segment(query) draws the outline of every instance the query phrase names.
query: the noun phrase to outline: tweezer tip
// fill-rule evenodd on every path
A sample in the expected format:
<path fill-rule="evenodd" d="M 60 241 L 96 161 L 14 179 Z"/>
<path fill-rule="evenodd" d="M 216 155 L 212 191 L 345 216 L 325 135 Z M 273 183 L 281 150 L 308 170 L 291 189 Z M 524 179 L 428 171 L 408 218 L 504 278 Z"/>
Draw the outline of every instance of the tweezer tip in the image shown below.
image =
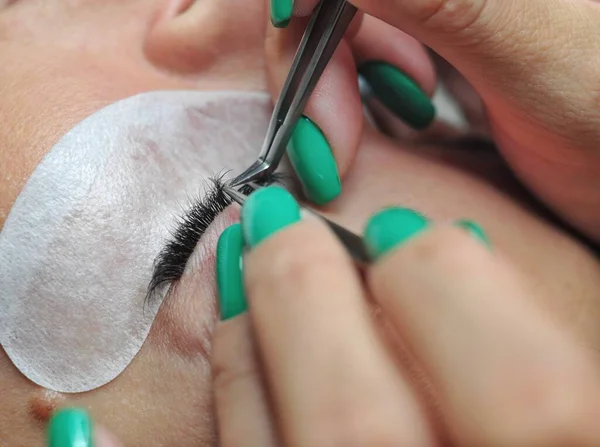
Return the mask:
<path fill-rule="evenodd" d="M 241 205 L 243 205 L 243 204 L 245 200 L 245 196 L 241 193 L 235 189 L 229 184 L 227 184 L 223 186 L 223 192 L 232 199 L 232 200 Z"/>
<path fill-rule="evenodd" d="M 256 180 L 270 172 L 270 168 L 268 164 L 263 161 L 259 159 L 254 162 L 251 166 L 239 175 L 229 182 L 229 185 L 233 187 L 238 187 L 242 185 Z"/>

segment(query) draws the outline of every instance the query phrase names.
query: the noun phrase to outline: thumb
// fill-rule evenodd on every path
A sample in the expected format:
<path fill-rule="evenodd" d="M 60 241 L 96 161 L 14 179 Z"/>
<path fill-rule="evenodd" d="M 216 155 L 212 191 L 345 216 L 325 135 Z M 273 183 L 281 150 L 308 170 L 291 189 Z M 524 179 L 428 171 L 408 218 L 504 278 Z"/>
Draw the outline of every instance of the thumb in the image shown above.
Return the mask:
<path fill-rule="evenodd" d="M 582 0 L 349 0 L 359 8 L 403 30 L 433 49 L 463 73 L 485 99 L 505 97 L 518 100 L 521 105 L 526 100 L 539 105 L 539 97 L 533 98 L 530 90 L 545 91 L 568 90 L 568 86 L 574 84 L 574 73 L 579 74 L 575 79 L 582 77 L 581 66 L 577 66 L 582 58 L 575 59 L 589 48 L 589 55 L 597 50 L 600 16 L 598 5 Z"/>

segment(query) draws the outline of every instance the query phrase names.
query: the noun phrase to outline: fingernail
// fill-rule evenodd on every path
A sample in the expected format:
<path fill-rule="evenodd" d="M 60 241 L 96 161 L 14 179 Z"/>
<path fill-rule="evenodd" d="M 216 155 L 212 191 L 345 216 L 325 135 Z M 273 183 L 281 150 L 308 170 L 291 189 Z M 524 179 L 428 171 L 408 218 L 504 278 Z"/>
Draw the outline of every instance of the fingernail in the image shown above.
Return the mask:
<path fill-rule="evenodd" d="M 309 199 L 318 205 L 323 205 L 335 199 L 341 192 L 341 183 L 337 165 L 327 139 L 317 125 L 306 117 L 301 117 L 296 126 L 292 136 L 288 150 L 288 156 L 303 186 L 305 193 Z"/>
<path fill-rule="evenodd" d="M 241 221 L 244 240 L 250 247 L 254 247 L 268 237 L 287 226 L 300 220 L 300 209 L 298 204 L 292 195 L 283 188 L 275 186 L 269 186 L 255 192 L 249 196 L 242 208 L 241 215 Z"/>
<path fill-rule="evenodd" d="M 478 224 L 472 221 L 468 220 L 458 220 L 454 225 L 465 230 L 475 239 L 482 243 L 487 247 L 491 249 L 492 245 L 491 241 L 482 227 Z"/>
<path fill-rule="evenodd" d="M 284 28 L 288 25 L 292 15 L 294 2 L 291 0 L 271 0 L 270 7 L 271 5 L 271 21 L 274 26 L 278 28 Z"/>
<path fill-rule="evenodd" d="M 83 409 L 71 408 L 60 410 L 53 415 L 50 421 L 48 432 L 48 447 L 93 447 L 92 424 L 91 420 L 87 412 Z"/>
<path fill-rule="evenodd" d="M 383 62 L 367 62 L 359 67 L 359 72 L 366 80 L 379 100 L 383 103 L 398 117 L 414 129 L 420 130 L 429 126 L 435 118 L 435 108 L 431 100 L 418 84 L 404 73 L 390 64 Z"/>
<path fill-rule="evenodd" d="M 427 219 L 419 213 L 408 209 L 400 208 L 388 208 L 374 215 L 369 221 L 366 228 L 364 237 L 367 248 L 373 259 L 379 258 L 391 250 L 409 240 L 426 229 L 429 224 Z"/>
<path fill-rule="evenodd" d="M 244 292 L 242 268 L 242 252 L 244 243 L 240 224 L 234 224 L 226 229 L 221 235 L 217 244 L 216 259 L 216 268 L 217 284 L 221 316 L 221 320 L 227 320 L 243 313 L 247 310 L 247 304 Z"/>

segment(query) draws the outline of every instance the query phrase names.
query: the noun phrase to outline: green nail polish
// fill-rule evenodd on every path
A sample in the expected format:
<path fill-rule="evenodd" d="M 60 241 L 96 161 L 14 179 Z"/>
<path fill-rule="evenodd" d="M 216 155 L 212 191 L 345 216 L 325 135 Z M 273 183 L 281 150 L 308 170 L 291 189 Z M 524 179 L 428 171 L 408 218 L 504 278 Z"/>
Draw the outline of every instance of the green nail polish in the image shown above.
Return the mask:
<path fill-rule="evenodd" d="M 51 417 L 48 433 L 48 447 L 93 447 L 92 424 L 91 420 L 88 414 L 85 410 L 73 408 L 60 410 Z"/>
<path fill-rule="evenodd" d="M 271 0 L 270 5 L 271 21 L 274 26 L 278 28 L 283 28 L 287 27 L 292 16 L 293 11 L 294 1 L 292 0 Z"/>
<path fill-rule="evenodd" d="M 247 304 L 244 292 L 242 268 L 242 253 L 244 245 L 241 226 L 240 224 L 234 224 L 226 229 L 221 235 L 217 244 L 216 259 L 216 268 L 217 284 L 221 316 L 221 320 L 227 320 L 245 312 L 247 309 Z"/>
<path fill-rule="evenodd" d="M 385 62 L 368 62 L 359 67 L 359 72 L 366 80 L 379 100 L 385 104 L 392 112 L 407 124 L 417 130 L 423 129 L 429 126 L 435 118 L 435 108 L 429 98 L 416 82 L 395 67 Z"/>
<path fill-rule="evenodd" d="M 336 162 L 328 142 L 321 130 L 308 118 L 302 117 L 298 122 L 293 133 L 288 150 L 288 156 L 302 184 L 307 197 L 318 205 L 324 205 L 337 197 L 341 192 L 341 182 Z"/>
<path fill-rule="evenodd" d="M 248 198 L 242 208 L 241 215 L 241 220 L 244 239 L 250 247 L 254 247 L 272 234 L 285 227 L 300 220 L 300 209 L 298 204 L 292 195 L 283 188 L 275 186 L 269 186 L 252 193 Z"/>
<path fill-rule="evenodd" d="M 481 242 L 487 247 L 491 249 L 492 247 L 491 241 L 481 226 L 474 222 L 469 220 L 459 220 L 454 225 L 465 230 L 469 233 L 472 237 Z"/>
<path fill-rule="evenodd" d="M 428 220 L 423 216 L 409 209 L 397 208 L 388 208 L 378 213 L 371 218 L 367 225 L 364 237 L 367 248 L 373 259 L 377 259 L 399 245 L 403 243 L 425 230 L 428 226 Z"/>

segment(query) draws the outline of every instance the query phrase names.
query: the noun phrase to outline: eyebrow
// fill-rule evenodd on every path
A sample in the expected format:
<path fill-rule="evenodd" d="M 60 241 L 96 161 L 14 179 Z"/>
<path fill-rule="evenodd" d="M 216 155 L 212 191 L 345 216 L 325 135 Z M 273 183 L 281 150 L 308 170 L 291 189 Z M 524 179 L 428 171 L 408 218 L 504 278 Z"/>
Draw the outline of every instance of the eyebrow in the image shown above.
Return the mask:
<path fill-rule="evenodd" d="M 145 303 L 152 301 L 159 295 L 168 294 L 175 283 L 181 279 L 187 264 L 201 238 L 219 214 L 232 204 L 232 201 L 224 191 L 225 182 L 223 179 L 224 175 L 220 175 L 209 178 L 206 192 L 194 200 L 192 204 L 182 215 L 177 217 L 175 228 L 154 261 L 152 276 L 147 291 Z M 280 174 L 272 174 L 261 182 L 261 186 L 276 183 L 282 183 L 285 177 Z M 253 189 L 247 185 L 239 189 L 243 194 L 250 194 Z"/>

